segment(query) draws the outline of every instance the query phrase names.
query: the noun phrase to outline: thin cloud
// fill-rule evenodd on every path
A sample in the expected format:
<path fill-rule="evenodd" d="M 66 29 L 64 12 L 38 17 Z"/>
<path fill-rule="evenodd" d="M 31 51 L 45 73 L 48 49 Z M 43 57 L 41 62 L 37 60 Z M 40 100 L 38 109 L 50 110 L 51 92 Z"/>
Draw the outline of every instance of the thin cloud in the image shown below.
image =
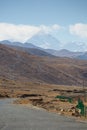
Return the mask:
<path fill-rule="evenodd" d="M 69 28 L 70 33 L 81 37 L 82 38 L 87 38 L 87 24 L 78 23 L 74 25 L 70 25 Z"/>
<path fill-rule="evenodd" d="M 48 33 L 54 31 L 60 30 L 62 27 L 61 26 L 56 24 L 49 26 L 42 25 L 38 26 L 24 25 L 18 25 L 6 23 L 0 23 L 0 40 L 6 40 L 4 39 L 8 40 L 17 41 L 24 42 L 28 39 L 32 37 L 34 35 L 40 31 L 45 31 L 43 32 Z"/>
<path fill-rule="evenodd" d="M 55 24 L 50 26 L 40 25 L 40 30 L 46 32 L 44 33 L 49 33 L 55 31 L 57 31 L 63 28 L 64 27 L 59 26 L 61 25 Z"/>

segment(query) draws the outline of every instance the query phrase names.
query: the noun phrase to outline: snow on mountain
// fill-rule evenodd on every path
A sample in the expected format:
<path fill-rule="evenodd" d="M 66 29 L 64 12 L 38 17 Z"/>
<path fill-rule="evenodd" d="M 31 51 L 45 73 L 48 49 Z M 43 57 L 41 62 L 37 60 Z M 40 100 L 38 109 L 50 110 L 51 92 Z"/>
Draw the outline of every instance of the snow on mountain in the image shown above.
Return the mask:
<path fill-rule="evenodd" d="M 87 51 L 87 44 L 84 42 L 74 41 L 76 42 L 69 42 L 65 44 L 61 44 L 63 43 L 61 42 L 56 38 L 50 34 L 42 32 L 40 32 L 36 34 L 30 38 L 30 39 L 26 42 L 31 43 L 42 48 L 46 49 L 50 49 L 59 50 L 64 49 L 74 52 L 82 52 Z"/>
<path fill-rule="evenodd" d="M 46 49 L 50 48 L 55 49 L 59 49 L 57 50 L 61 49 L 61 45 L 60 41 L 59 41 L 54 37 L 51 35 L 47 33 L 41 32 L 38 33 L 33 36 L 31 37 L 33 38 L 31 38 L 26 42 L 31 43 L 42 48 Z"/>
<path fill-rule="evenodd" d="M 43 32 L 39 31 L 41 32 L 38 32 L 38 33 L 34 35 L 24 43 L 18 42 L 13 42 L 6 40 L 0 42 L 0 43 L 14 46 L 17 46 L 29 48 L 36 48 L 41 50 L 48 49 L 50 50 L 48 51 L 46 52 L 49 52 L 50 51 L 52 55 L 53 54 L 57 56 L 58 54 L 58 56 L 61 55 L 66 55 L 64 54 L 69 55 L 67 54 L 72 55 L 72 52 L 86 52 L 87 50 L 87 43 L 83 42 L 79 42 L 77 41 L 73 42 L 69 42 L 65 44 L 61 42 L 56 38 L 50 34 Z M 63 51 L 65 50 L 63 49 L 71 51 L 71 53 L 69 52 Z M 61 51 L 59 52 L 57 51 L 62 50 L 63 50 L 61 53 Z M 76 53 L 75 55 L 77 55 Z"/>
<path fill-rule="evenodd" d="M 87 44 L 84 42 L 68 42 L 70 43 L 66 43 L 63 47 L 65 49 L 76 52 L 76 51 L 81 52 L 87 51 Z"/>

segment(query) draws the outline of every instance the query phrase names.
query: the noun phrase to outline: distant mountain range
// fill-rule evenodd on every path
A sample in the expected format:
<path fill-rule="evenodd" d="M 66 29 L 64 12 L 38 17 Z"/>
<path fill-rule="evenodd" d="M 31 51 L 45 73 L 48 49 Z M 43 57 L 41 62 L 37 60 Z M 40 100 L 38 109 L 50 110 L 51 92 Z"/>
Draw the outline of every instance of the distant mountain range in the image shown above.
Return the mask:
<path fill-rule="evenodd" d="M 71 51 L 79 52 L 83 52 L 87 50 L 87 43 L 83 42 L 78 42 L 74 41 L 76 42 L 72 42 L 66 43 L 63 47 L 63 48 Z"/>
<path fill-rule="evenodd" d="M 87 44 L 83 42 L 71 42 L 66 44 L 62 46 L 61 43 L 61 42 L 51 35 L 47 33 L 41 32 L 39 32 L 33 36 L 28 40 L 24 43 L 18 42 L 13 42 L 6 40 L 0 42 L 1 43 L 7 45 L 11 47 L 16 47 L 14 48 L 19 49 L 23 51 L 29 52 L 31 54 L 39 56 L 51 56 L 64 57 L 75 58 L 80 59 L 87 60 L 87 52 L 85 51 L 87 47 Z M 53 49 L 50 49 L 51 48 Z"/>
<path fill-rule="evenodd" d="M 39 32 L 33 36 L 28 40 L 26 41 L 29 43 L 31 43 L 42 48 L 48 49 L 59 50 L 64 49 L 68 50 L 72 52 L 82 52 L 87 51 L 87 43 L 83 42 L 76 41 L 65 43 L 67 44 L 60 43 L 62 42 L 50 34 L 42 32 Z"/>
<path fill-rule="evenodd" d="M 74 52 L 64 49 L 58 50 L 46 49 L 45 51 L 55 56 L 64 57 L 75 58 L 79 56 L 79 55 L 83 55 L 83 52 Z"/>
<path fill-rule="evenodd" d="M 4 41 L 0 41 L 1 45 L 2 44 L 13 46 L 16 46 L 28 48 L 40 48 L 30 43 L 25 42 L 27 43 L 16 42 L 12 42 L 7 40 L 2 40 Z"/>
<path fill-rule="evenodd" d="M 50 49 L 46 49 L 36 46 L 31 43 L 25 42 L 27 43 L 15 42 L 11 42 L 7 40 L 3 40 L 5 41 L 0 41 L 1 44 L 4 44 L 11 47 L 11 48 L 15 48 L 23 51 L 28 52 L 33 55 L 42 56 L 51 56 L 64 57 L 75 58 L 85 60 L 87 60 L 87 52 L 75 52 L 64 49 L 58 50 Z"/>
<path fill-rule="evenodd" d="M 16 50 L 20 50 L 24 52 L 26 52 L 33 55 L 40 56 L 47 56 L 51 57 L 52 56 L 53 58 L 53 55 L 49 53 L 44 51 L 45 50 L 41 48 L 34 45 L 30 43 L 24 43 L 24 44 L 20 42 L 11 42 L 7 40 L 3 40 L 5 41 L 1 41 L 0 43 L 5 45 L 11 48 L 15 48 Z"/>
<path fill-rule="evenodd" d="M 27 40 L 24 45 L 22 44 L 21 46 L 25 47 L 23 46 L 28 47 L 29 45 L 29 48 L 36 48 L 34 47 L 38 48 L 36 47 L 41 48 L 48 49 L 59 50 L 63 49 L 68 50 L 72 52 L 83 52 L 87 51 L 87 43 L 83 42 L 76 41 L 65 43 L 67 44 L 63 43 L 60 43 L 62 42 L 55 37 L 48 33 L 42 32 L 41 31 L 37 33 Z M 2 43 L 11 44 L 11 42 L 6 40 L 2 41 Z M 19 45 L 20 47 L 20 42 L 13 42 L 14 45 L 18 46 Z"/>

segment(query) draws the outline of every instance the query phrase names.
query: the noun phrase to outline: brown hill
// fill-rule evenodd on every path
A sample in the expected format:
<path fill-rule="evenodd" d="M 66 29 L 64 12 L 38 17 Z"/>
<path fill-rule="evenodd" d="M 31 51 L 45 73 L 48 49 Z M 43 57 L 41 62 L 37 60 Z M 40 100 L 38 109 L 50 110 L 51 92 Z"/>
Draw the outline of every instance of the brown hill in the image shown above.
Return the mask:
<path fill-rule="evenodd" d="M 47 83 L 56 84 L 71 85 L 75 85 L 82 84 L 84 78 L 85 84 L 87 84 L 86 80 L 87 76 L 87 61 L 76 60 L 67 58 L 48 57 L 41 57 L 32 55 L 26 52 L 25 52 L 10 48 L 4 45 L 0 44 L 0 76 L 1 80 L 3 78 L 13 80 L 25 81 L 32 82 Z"/>

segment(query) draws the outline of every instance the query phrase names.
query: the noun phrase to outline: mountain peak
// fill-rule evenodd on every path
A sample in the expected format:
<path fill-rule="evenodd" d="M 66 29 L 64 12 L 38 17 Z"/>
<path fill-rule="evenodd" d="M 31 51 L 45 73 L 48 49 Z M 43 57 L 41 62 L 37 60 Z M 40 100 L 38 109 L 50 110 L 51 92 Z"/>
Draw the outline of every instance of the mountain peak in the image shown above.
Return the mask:
<path fill-rule="evenodd" d="M 49 48 L 58 49 L 56 48 L 60 49 L 61 48 L 61 44 L 60 41 L 55 38 L 55 37 L 48 33 L 46 33 L 42 31 L 39 32 L 33 36 L 31 37 L 33 38 L 31 38 L 26 42 L 31 43 L 42 48 L 47 49 Z"/>

